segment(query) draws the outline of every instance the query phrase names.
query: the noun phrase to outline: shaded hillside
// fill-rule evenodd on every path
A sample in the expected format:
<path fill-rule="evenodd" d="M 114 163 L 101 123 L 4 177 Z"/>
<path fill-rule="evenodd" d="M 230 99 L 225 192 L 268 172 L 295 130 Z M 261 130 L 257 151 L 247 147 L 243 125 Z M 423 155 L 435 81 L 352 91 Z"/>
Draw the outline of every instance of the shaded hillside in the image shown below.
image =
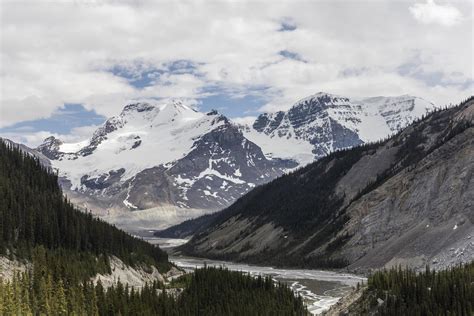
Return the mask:
<path fill-rule="evenodd" d="M 186 254 L 225 259 L 291 266 L 367 268 L 387 265 L 402 264 L 419 267 L 429 262 L 439 267 L 473 259 L 474 249 L 468 238 L 474 234 L 472 206 L 474 199 L 474 188 L 472 177 L 474 166 L 474 131 L 473 124 L 474 102 L 471 98 L 457 107 L 437 111 L 418 121 L 396 135 L 385 141 L 336 152 L 306 167 L 253 190 L 219 214 L 214 222 L 206 229 L 197 233 L 190 242 L 179 249 Z"/>
<path fill-rule="evenodd" d="M 167 255 L 157 247 L 129 235 L 89 214 L 78 211 L 63 196 L 57 182 L 57 176 L 41 165 L 40 161 L 17 146 L 1 141 L 0 146 L 0 256 L 28 263 L 22 272 L 12 273 L 11 278 L 0 278 L 0 315 L 7 315 L 220 315 L 224 314 L 249 315 L 253 313 L 264 314 L 306 315 L 307 311 L 302 302 L 286 285 L 275 284 L 270 277 L 263 279 L 221 269 L 205 268 L 174 282 L 184 288 L 178 298 L 169 293 L 176 293 L 176 289 L 166 290 L 160 278 L 146 284 L 139 290 L 119 281 L 109 286 L 92 276 L 111 273 L 111 257 L 117 257 L 127 264 L 150 270 L 155 266 L 162 272 L 169 270 L 170 266 Z"/>
<path fill-rule="evenodd" d="M 88 214 L 78 211 L 63 197 L 56 175 L 47 171 L 46 167 L 42 166 L 39 160 L 24 152 L 19 147 L 10 145 L 2 141 L 0 145 L 0 254 L 16 258 L 31 259 L 33 250 L 38 246 L 43 246 L 48 252 L 48 259 L 53 267 L 57 265 L 57 273 L 71 274 L 70 268 L 75 267 L 82 276 L 93 275 L 108 265 L 108 257 L 113 255 L 121 259 L 126 263 L 132 265 L 143 263 L 154 265 L 165 272 L 169 267 L 166 253 L 155 247 L 124 232 Z M 85 274 L 79 271 L 88 270 Z M 103 259 L 98 261 L 94 258 Z"/>
<path fill-rule="evenodd" d="M 35 149 L 50 160 L 52 167 L 58 171 L 60 183 L 65 193 L 75 205 L 90 209 L 108 221 L 131 231 L 155 227 L 163 228 L 200 215 L 228 207 L 237 199 L 257 186 L 268 182 L 299 166 L 303 166 L 334 151 L 381 139 L 399 130 L 435 107 L 432 103 L 414 96 L 382 97 L 355 99 L 321 92 L 297 101 L 287 112 L 263 113 L 252 125 L 238 124 L 213 110 L 207 113 L 200 112 L 178 101 L 127 104 L 119 114 L 109 118 L 84 141 L 75 143 L 67 143 L 50 135 Z M 146 227 L 140 224 L 144 212 L 132 212 L 138 210 L 147 210 Z M 130 218 L 127 224 L 123 222 L 124 217 Z"/>
<path fill-rule="evenodd" d="M 219 214 L 217 211 L 216 213 L 208 214 L 199 217 L 195 219 L 187 220 L 177 225 L 168 228 L 163 230 L 157 231 L 154 234 L 154 236 L 162 238 L 185 238 L 194 235 L 196 232 L 205 230 L 208 226 L 212 224 Z"/>

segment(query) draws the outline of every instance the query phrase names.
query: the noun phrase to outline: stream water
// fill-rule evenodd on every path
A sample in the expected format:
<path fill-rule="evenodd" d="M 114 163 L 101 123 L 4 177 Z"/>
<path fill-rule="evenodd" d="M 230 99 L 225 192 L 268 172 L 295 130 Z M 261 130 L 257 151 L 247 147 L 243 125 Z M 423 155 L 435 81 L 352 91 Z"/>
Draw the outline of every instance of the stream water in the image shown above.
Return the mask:
<path fill-rule="evenodd" d="M 288 284 L 293 291 L 302 297 L 309 310 L 312 314 L 320 314 L 338 301 L 342 297 L 350 292 L 352 288 L 363 281 L 366 282 L 366 278 L 350 274 L 319 270 L 301 269 L 285 269 L 239 263 L 198 258 L 170 256 L 170 260 L 178 266 L 188 271 L 205 266 L 222 266 L 235 271 L 240 271 L 254 275 L 269 275 L 276 281 L 284 282 Z M 158 244 L 164 249 L 173 247 L 185 243 L 186 239 L 145 238 L 148 241 L 154 244 Z"/>

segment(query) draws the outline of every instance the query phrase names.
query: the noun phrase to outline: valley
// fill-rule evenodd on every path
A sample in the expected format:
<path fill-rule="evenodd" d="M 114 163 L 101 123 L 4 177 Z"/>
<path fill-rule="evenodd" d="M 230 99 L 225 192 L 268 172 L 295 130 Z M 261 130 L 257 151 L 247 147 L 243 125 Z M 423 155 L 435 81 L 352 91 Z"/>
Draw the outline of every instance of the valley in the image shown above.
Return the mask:
<path fill-rule="evenodd" d="M 391 137 L 385 140 L 335 152 L 317 161 L 255 189 L 204 223 L 199 219 L 195 220 L 199 228 L 193 230 L 193 220 L 156 234 L 160 237 L 170 236 L 181 231 L 193 232 L 193 238 L 186 244 L 178 248 L 183 254 L 216 259 L 247 262 L 255 264 L 265 263 L 279 266 L 311 268 L 345 268 L 362 272 L 401 265 L 421 270 L 427 265 L 441 269 L 474 259 L 472 204 L 474 190 L 473 127 L 474 101 L 471 97 L 458 106 L 433 112 Z"/>
<path fill-rule="evenodd" d="M 385 140 L 339 150 L 301 168 L 285 172 L 275 180 L 255 188 L 227 208 L 171 227 L 165 224 L 157 227 L 145 217 L 134 221 L 133 217 L 125 216 L 120 219 L 122 224 L 134 236 L 130 236 L 92 215 L 76 210 L 67 198 L 58 205 L 51 222 L 45 221 L 46 217 L 34 217 L 31 209 L 17 218 L 7 214 L 12 209 L 4 209 L 4 218 L 20 225 L 19 235 L 14 235 L 9 221 L 2 223 L 3 253 L 13 255 L 14 261 L 3 260 L 3 267 L 20 273 L 5 272 L 11 283 L 0 284 L 8 292 L 11 284 L 42 284 L 53 275 L 59 276 L 59 282 L 50 285 L 59 291 L 67 281 L 77 292 L 80 280 L 89 280 L 83 289 L 97 295 L 134 297 L 134 292 L 121 292 L 122 283 L 143 293 L 162 289 L 150 303 L 141 296 L 134 298 L 154 314 L 158 308 L 166 315 L 175 311 L 194 314 L 183 305 L 186 300 L 202 299 L 203 304 L 209 297 L 194 296 L 193 287 L 210 287 L 216 289 L 214 278 L 228 278 L 237 282 L 228 289 L 226 282 L 219 281 L 220 293 L 233 290 L 234 285 L 240 292 L 237 304 L 220 303 L 207 307 L 212 314 L 219 310 L 254 308 L 262 308 L 246 289 L 261 286 L 262 295 L 282 293 L 288 297 L 287 305 L 271 305 L 272 298 L 268 297 L 264 310 L 293 308 L 316 315 L 340 308 L 348 310 L 373 310 L 373 301 L 383 283 L 376 283 L 373 270 L 392 269 L 403 264 L 411 271 L 423 271 L 423 266 L 430 265 L 442 271 L 456 265 L 472 261 L 474 245 L 471 239 L 473 232 L 469 203 L 472 199 L 472 126 L 474 101 L 470 98 L 456 107 L 435 111 Z M 44 155 L 6 140 L 3 144 L 3 179 L 14 187 L 3 187 L 12 206 L 19 207 L 22 196 L 16 181 L 26 181 L 26 170 L 36 170 L 37 181 L 28 184 L 34 192 L 50 189 L 50 196 L 57 200 L 62 194 L 53 161 L 49 164 Z M 459 192 L 456 202 L 438 201 L 439 197 L 431 195 L 426 213 L 421 212 L 406 216 L 403 208 L 413 205 L 408 194 L 399 192 L 397 186 L 404 182 L 404 191 L 415 186 L 422 193 L 411 198 L 426 197 L 426 185 L 437 192 L 448 190 Z M 369 221 L 380 220 L 379 202 L 386 206 L 389 191 L 405 197 L 405 202 L 394 202 L 400 206 L 391 209 L 391 217 L 398 211 L 399 219 L 377 226 L 383 230 L 385 238 L 380 238 Z M 61 309 L 65 302 L 42 296 L 40 289 L 33 289 L 30 295 L 41 298 L 48 305 L 37 305 L 32 301 L 18 310 L 44 311 Z M 82 302 L 80 297 L 68 296 L 67 300 L 76 301 L 67 308 L 72 310 L 105 313 L 92 298 L 91 304 Z M 110 309 L 132 313 L 134 307 L 118 305 L 113 300 L 108 303 Z M 33 271 L 44 270 L 47 276 L 28 280 L 27 270 Z M 107 248 L 104 238 L 119 239 L 122 246 Z M 433 172 L 444 177 L 443 182 L 426 182 Z M 440 241 L 433 249 L 422 243 L 427 239 Z M 70 258 L 77 258 L 72 271 L 63 271 L 64 265 L 71 265 Z M 13 177 L 7 166 L 17 163 L 20 167 Z M 6 302 L 21 298 L 5 294 L 0 299 Z M 166 304 L 166 293 L 181 293 Z M 75 221 L 87 221 L 87 229 L 74 226 Z M 157 208 L 129 212 L 148 212 L 152 217 Z M 371 232 L 370 249 L 366 249 L 367 232 Z M 457 282 L 453 275 L 442 275 L 450 282 Z M 59 237 L 65 228 L 68 236 L 64 241 Z M 12 240 L 20 237 L 22 242 L 12 245 Z M 373 219 L 369 213 L 375 211 L 379 214 Z M 389 303 L 382 308 L 397 309 Z M 123 247 L 138 247 L 133 252 Z M 111 235 L 98 234 L 110 230 Z M 250 282 L 241 289 L 242 282 Z M 451 204 L 450 209 L 439 209 Z M 201 274 L 205 279 L 196 279 Z M 445 193 L 444 198 L 453 196 Z"/>
<path fill-rule="evenodd" d="M 166 103 L 137 103 L 126 105 L 120 114 L 109 118 L 87 139 L 78 143 L 67 143 L 52 136 L 47 138 L 36 149 L 59 173 L 61 186 L 72 202 L 84 209 L 90 210 L 108 221 L 126 229 L 162 229 L 186 220 L 223 209 L 254 188 L 325 156 L 335 151 L 382 139 L 398 131 L 426 113 L 436 108 L 434 104 L 414 96 L 383 97 L 354 99 L 321 92 L 302 99 L 294 104 L 287 112 L 265 113 L 258 116 L 252 124 L 238 124 L 215 110 L 206 113 L 200 112 L 178 101 Z"/>
<path fill-rule="evenodd" d="M 196 269 L 206 266 L 211 267 L 222 267 L 234 271 L 239 271 L 250 275 L 254 277 L 259 276 L 269 276 L 276 282 L 282 282 L 288 285 L 296 295 L 300 295 L 311 314 L 318 315 L 326 311 L 343 297 L 354 291 L 358 284 L 367 283 L 367 277 L 341 272 L 304 269 L 288 269 L 263 266 L 193 257 L 177 256 L 173 256 L 173 249 L 188 242 L 188 239 L 161 238 L 154 237 L 149 233 L 142 232 L 141 234 L 143 239 L 152 244 L 159 246 L 170 253 L 169 260 L 178 267 L 192 273 Z"/>
<path fill-rule="evenodd" d="M 0 0 L 0 316 L 474 316 L 474 37 L 474 2 L 463 0 L 358 1 L 257 0 L 220 1 L 78 0 Z"/>
<path fill-rule="evenodd" d="M 264 276 L 271 276 L 275 282 L 282 282 L 288 284 L 295 294 L 301 296 L 311 314 L 316 315 L 328 310 L 332 306 L 341 298 L 352 292 L 358 283 L 367 282 L 366 278 L 349 274 L 314 270 L 283 269 L 222 261 L 220 261 L 198 258 L 176 257 L 170 256 L 170 261 L 179 267 L 189 271 L 206 266 L 215 267 L 224 267 L 233 271 L 240 271 L 253 276 L 263 275 Z"/>

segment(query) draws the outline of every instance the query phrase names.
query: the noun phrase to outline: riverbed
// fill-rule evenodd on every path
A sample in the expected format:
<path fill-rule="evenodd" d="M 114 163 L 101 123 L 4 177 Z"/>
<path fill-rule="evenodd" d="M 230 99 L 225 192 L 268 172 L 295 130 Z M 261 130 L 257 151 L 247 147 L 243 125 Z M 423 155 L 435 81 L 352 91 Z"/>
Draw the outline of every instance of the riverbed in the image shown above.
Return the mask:
<path fill-rule="evenodd" d="M 276 281 L 287 283 L 290 288 L 297 294 L 301 295 L 309 311 L 314 315 L 319 314 L 327 310 L 342 297 L 348 294 L 357 283 L 366 282 L 366 278 L 350 274 L 319 270 L 303 269 L 285 269 L 231 262 L 199 258 L 195 258 L 175 256 L 170 256 L 169 260 L 178 266 L 188 271 L 203 267 L 205 265 L 218 267 L 223 266 L 230 270 L 239 271 L 253 275 L 269 275 Z M 165 250 L 186 243 L 187 239 L 173 239 L 150 237 L 142 237 L 152 244 L 157 244 Z"/>
<path fill-rule="evenodd" d="M 288 284 L 293 291 L 302 297 L 310 312 L 315 315 L 319 314 L 328 309 L 342 297 L 346 295 L 359 283 L 366 282 L 365 278 L 349 274 L 318 270 L 300 269 L 285 269 L 262 266 L 249 265 L 247 264 L 213 260 L 199 258 L 179 257 L 175 257 L 171 256 L 169 259 L 178 266 L 188 271 L 205 266 L 225 267 L 230 270 L 239 271 L 253 275 L 269 275 L 276 281 L 284 282 Z"/>

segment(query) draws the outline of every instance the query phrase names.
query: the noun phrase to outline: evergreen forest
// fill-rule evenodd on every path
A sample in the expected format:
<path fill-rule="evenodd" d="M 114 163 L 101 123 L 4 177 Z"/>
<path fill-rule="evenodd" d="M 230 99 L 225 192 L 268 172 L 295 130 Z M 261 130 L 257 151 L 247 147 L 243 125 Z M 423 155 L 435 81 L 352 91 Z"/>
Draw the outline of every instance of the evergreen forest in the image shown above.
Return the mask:
<path fill-rule="evenodd" d="M 38 159 L 2 141 L 0 145 L 0 256 L 23 263 L 28 268 L 23 272 L 17 272 L 12 278 L 0 279 L 0 315 L 184 315 L 306 315 L 307 311 L 300 297 L 296 297 L 286 285 L 274 283 L 271 278 L 255 277 L 219 268 L 203 268 L 166 285 L 157 280 L 140 288 L 133 288 L 120 282 L 110 287 L 103 286 L 100 281 L 93 283 L 90 278 L 99 273 L 111 273 L 109 258 L 114 255 L 130 266 L 156 266 L 160 272 L 167 272 L 171 266 L 166 253 L 151 244 L 130 235 L 88 213 L 77 210 L 63 195 L 54 172 L 41 164 Z M 176 287 L 182 288 L 180 293 Z"/>
<path fill-rule="evenodd" d="M 439 271 L 430 270 L 427 266 L 425 271 L 418 273 L 410 269 L 394 268 L 376 272 L 368 278 L 368 286 L 360 300 L 352 309 L 354 315 L 365 315 L 369 314 L 397 316 L 401 315 L 412 316 L 432 315 L 455 316 L 469 316 L 474 315 L 474 261 L 469 264 L 462 265 Z"/>

